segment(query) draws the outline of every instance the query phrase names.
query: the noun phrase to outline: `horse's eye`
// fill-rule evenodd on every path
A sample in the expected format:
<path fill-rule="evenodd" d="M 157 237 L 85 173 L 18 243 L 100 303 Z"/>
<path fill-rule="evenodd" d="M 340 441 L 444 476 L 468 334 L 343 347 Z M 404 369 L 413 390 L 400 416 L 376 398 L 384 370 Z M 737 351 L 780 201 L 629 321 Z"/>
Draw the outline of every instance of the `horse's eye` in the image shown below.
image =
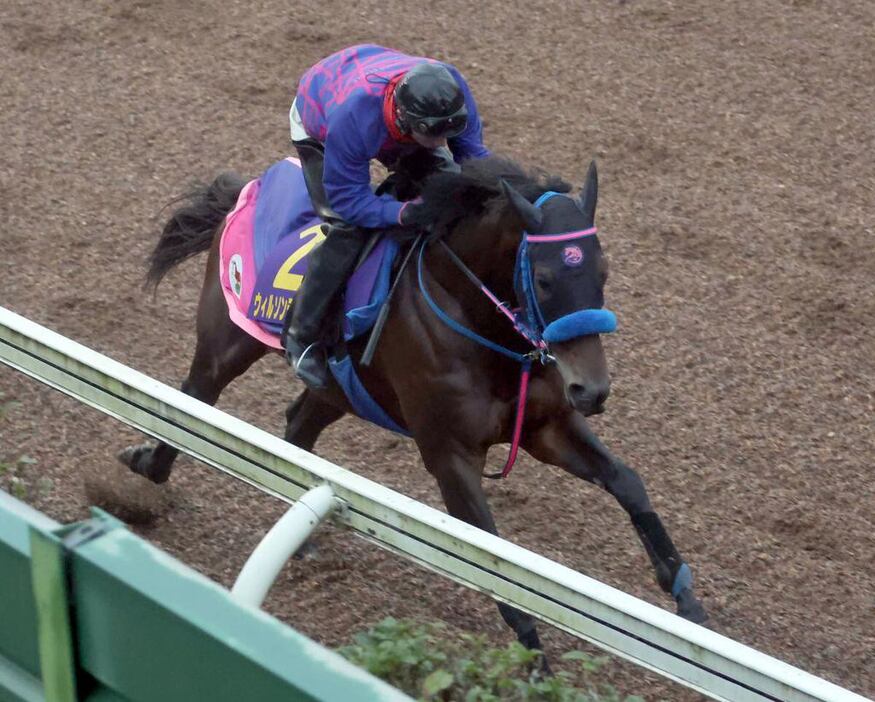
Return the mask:
<path fill-rule="evenodd" d="M 538 288 L 541 292 L 548 293 L 552 290 L 552 281 L 546 277 L 542 276 L 537 278 L 536 279 L 536 284 Z"/>

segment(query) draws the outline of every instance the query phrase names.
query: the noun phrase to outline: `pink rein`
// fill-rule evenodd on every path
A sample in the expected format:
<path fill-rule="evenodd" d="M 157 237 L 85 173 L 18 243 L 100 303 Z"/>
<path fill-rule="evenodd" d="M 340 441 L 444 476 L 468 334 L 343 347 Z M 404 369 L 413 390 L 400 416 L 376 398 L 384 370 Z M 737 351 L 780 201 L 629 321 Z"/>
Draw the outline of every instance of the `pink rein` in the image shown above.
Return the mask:
<path fill-rule="evenodd" d="M 506 478 L 514 466 L 518 453 L 524 421 L 530 375 L 531 363 L 523 364 L 521 372 L 517 406 L 510 452 L 501 473 L 487 474 L 487 478 Z M 546 349 L 547 345 L 543 340 L 534 341 L 518 323 L 517 319 L 504 303 L 498 300 L 493 293 L 481 284 L 480 289 L 513 324 L 518 333 L 539 349 Z M 596 234 L 597 228 L 593 227 L 589 229 L 552 235 L 526 235 L 526 241 L 530 243 L 549 243 L 566 241 Z"/>

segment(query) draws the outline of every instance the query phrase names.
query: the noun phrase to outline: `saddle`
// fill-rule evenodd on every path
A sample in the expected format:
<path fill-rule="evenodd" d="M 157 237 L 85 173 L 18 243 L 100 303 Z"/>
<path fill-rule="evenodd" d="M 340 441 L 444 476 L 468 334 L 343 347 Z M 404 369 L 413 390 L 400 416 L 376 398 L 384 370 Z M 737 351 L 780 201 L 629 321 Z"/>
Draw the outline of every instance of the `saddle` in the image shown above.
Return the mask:
<path fill-rule="evenodd" d="M 228 215 L 220 243 L 221 277 L 227 300 L 237 313 L 231 317 L 244 330 L 275 348 L 282 348 L 279 339 L 285 315 L 307 273 L 308 255 L 324 238 L 323 225 L 310 204 L 300 167 L 296 159 L 288 158 L 274 164 L 259 178 L 247 183 L 240 195 L 235 209 Z M 378 232 L 369 239 L 356 270 L 349 280 L 344 297 L 343 339 L 348 341 L 369 330 L 388 291 L 393 263 L 398 251 L 398 243 Z"/>
<path fill-rule="evenodd" d="M 313 210 L 298 159 L 289 157 L 272 165 L 258 178 L 244 185 L 235 207 L 227 217 L 220 241 L 220 275 L 222 287 L 232 321 L 248 334 L 273 349 L 282 350 L 280 336 L 286 314 L 307 273 L 308 255 L 324 238 L 323 223 Z M 332 350 L 329 367 L 358 415 L 388 429 L 406 434 L 373 400 L 357 376 L 352 360 L 346 351 L 346 343 L 367 333 L 373 326 L 390 287 L 392 272 L 400 245 L 392 238 L 376 231 L 370 238 L 346 287 L 339 323 L 338 343 Z"/>

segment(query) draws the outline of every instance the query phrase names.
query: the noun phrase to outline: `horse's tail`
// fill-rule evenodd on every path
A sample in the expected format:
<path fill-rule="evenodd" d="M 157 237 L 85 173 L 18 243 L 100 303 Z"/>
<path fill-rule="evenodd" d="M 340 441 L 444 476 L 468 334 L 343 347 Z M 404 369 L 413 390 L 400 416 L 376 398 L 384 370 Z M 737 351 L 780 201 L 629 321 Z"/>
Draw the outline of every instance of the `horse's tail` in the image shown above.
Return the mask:
<path fill-rule="evenodd" d="M 209 250 L 217 228 L 234 206 L 246 182 L 238 175 L 230 172 L 220 174 L 210 185 L 200 184 L 192 191 L 178 198 L 169 204 L 182 203 L 172 214 L 164 227 L 159 240 L 149 257 L 149 267 L 146 277 L 146 285 L 156 287 L 168 271 L 191 256 Z"/>

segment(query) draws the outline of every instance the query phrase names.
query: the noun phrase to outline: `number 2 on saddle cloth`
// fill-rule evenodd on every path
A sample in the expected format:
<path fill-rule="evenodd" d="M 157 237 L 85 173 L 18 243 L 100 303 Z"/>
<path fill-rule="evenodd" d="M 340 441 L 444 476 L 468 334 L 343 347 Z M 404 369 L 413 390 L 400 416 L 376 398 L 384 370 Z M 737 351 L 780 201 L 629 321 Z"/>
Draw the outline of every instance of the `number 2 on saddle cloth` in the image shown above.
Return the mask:
<path fill-rule="evenodd" d="M 320 222 L 306 227 L 296 234 L 292 233 L 287 240 L 279 243 L 263 266 L 256 282 L 256 288 L 247 315 L 256 321 L 270 325 L 277 323 L 282 324 L 289 306 L 303 282 L 306 271 L 307 255 L 320 243 L 325 239 Z M 276 269 L 276 273 L 270 283 L 270 273 Z M 281 261 L 277 267 L 276 260 Z M 290 255 L 288 247 L 292 247 Z"/>
<path fill-rule="evenodd" d="M 307 272 L 308 254 L 325 239 L 321 221 L 313 210 L 297 159 L 288 158 L 271 165 L 259 179 L 249 182 L 239 196 L 237 205 L 227 219 L 220 246 L 222 284 L 232 320 L 245 331 L 273 348 L 281 348 L 279 337 L 287 311 Z M 385 296 L 391 264 L 397 251 L 397 244 L 385 239 L 351 277 L 345 298 L 344 339 L 350 339 L 365 331 L 373 322 L 381 298 Z"/>

